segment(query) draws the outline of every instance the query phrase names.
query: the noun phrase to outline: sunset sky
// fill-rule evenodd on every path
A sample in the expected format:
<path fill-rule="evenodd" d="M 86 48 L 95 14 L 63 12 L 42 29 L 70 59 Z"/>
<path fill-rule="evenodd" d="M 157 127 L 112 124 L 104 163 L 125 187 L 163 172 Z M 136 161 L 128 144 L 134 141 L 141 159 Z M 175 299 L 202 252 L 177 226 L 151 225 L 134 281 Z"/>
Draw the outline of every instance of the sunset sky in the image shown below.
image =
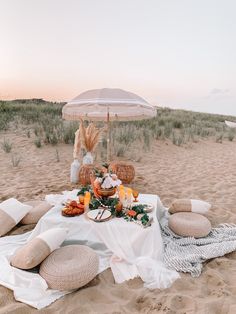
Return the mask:
<path fill-rule="evenodd" d="M 0 0 L 0 99 L 29 98 L 41 98 L 59 101 L 66 101 L 89 89 L 108 87 L 117 87 L 137 93 L 152 104 L 201 111 L 231 114 L 236 114 L 236 0 L 230 0 L 34 0 Z"/>

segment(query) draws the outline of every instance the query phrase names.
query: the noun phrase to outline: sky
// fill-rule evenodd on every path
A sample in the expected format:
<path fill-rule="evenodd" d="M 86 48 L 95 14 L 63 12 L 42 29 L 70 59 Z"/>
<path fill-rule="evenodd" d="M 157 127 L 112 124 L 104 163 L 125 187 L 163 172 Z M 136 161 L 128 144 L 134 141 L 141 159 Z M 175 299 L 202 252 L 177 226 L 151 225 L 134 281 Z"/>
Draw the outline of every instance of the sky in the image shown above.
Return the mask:
<path fill-rule="evenodd" d="M 208 112 L 236 115 L 236 0 L 61 0 L 0 0 L 0 99 L 31 98 L 42 98 L 55 101 L 68 101 L 87 89 L 101 88 L 105 87 L 120 88 L 136 93 L 154 105 Z"/>

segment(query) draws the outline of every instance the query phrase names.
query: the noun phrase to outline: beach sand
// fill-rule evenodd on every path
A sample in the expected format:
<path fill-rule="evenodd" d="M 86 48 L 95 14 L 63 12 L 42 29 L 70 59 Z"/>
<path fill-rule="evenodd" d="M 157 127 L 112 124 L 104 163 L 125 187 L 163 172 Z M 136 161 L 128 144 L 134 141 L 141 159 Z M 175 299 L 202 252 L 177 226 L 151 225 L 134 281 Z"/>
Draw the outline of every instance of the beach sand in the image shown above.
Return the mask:
<path fill-rule="evenodd" d="M 95 278 L 88 286 L 62 298 L 43 310 L 37 311 L 29 306 L 15 301 L 12 292 L 0 285 L 0 313 L 61 313 L 65 314 L 84 313 L 207 313 L 236 313 L 236 252 L 223 257 L 214 259 L 205 264 L 202 275 L 198 278 L 193 278 L 187 274 L 183 274 L 169 289 L 150 291 L 144 288 L 141 280 L 137 278 L 122 284 L 115 284 L 111 271 L 107 270 Z M 213 206 L 208 216 L 213 226 L 225 222 L 236 222 L 236 143 L 226 141 L 221 144 L 209 139 L 183 147 L 178 147 L 169 142 L 157 141 L 151 148 L 150 152 L 145 153 L 140 162 L 134 162 L 136 173 L 134 185 L 143 193 L 158 194 L 165 206 L 169 206 L 175 198 L 193 198 L 200 199 L 210 202 Z M 71 145 L 45 146 L 41 148 L 36 148 L 31 139 L 17 133 L 6 132 L 5 136 L 14 143 L 13 152 L 17 151 L 21 158 L 19 166 L 13 167 L 11 161 L 11 155 L 0 150 L 0 196 L 1 200 L 14 197 L 22 201 L 34 199 L 43 199 L 46 194 L 57 193 L 77 187 L 69 183 L 69 174 L 73 149 Z M 31 225 L 17 227 L 11 234 L 22 233 L 35 227 Z M 59 153 L 60 161 L 56 162 L 56 148 Z"/>

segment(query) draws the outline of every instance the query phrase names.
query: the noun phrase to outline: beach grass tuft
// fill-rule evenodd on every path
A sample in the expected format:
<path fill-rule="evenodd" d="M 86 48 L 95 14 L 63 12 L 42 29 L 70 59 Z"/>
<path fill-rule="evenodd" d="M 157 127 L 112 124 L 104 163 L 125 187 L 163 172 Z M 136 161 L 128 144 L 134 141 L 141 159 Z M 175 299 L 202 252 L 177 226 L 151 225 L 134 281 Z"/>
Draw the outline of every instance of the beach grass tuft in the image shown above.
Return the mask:
<path fill-rule="evenodd" d="M 11 158 L 11 162 L 13 167 L 18 167 L 21 161 L 21 157 L 17 155 L 13 154 L 12 154 Z"/>
<path fill-rule="evenodd" d="M 42 147 L 42 143 L 40 138 L 38 137 L 37 137 L 34 142 L 34 143 L 37 148 L 41 148 Z"/>
<path fill-rule="evenodd" d="M 2 143 L 1 142 L 1 146 L 4 152 L 9 153 L 11 152 L 13 144 L 7 139 L 4 137 L 4 139 Z"/>

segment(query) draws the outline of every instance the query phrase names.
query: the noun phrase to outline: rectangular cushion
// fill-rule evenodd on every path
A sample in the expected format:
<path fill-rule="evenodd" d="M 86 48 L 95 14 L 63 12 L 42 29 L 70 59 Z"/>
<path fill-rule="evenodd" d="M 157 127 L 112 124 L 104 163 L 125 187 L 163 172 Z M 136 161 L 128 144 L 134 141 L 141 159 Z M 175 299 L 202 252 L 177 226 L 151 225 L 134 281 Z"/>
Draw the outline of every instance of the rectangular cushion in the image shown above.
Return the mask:
<path fill-rule="evenodd" d="M 24 204 L 13 198 L 9 198 L 11 199 L 6 200 L 1 203 L 0 204 L 0 236 L 4 235 L 12 229 L 15 225 L 19 223 L 22 218 L 29 212 L 32 207 L 28 205 Z"/>
<path fill-rule="evenodd" d="M 23 269 L 30 269 L 38 265 L 52 252 L 56 249 L 59 248 L 62 243 L 65 239 L 67 235 L 68 229 L 66 228 L 52 228 L 42 233 L 28 242 L 27 244 L 18 249 L 15 253 L 11 258 L 11 265 L 18 268 Z"/>

